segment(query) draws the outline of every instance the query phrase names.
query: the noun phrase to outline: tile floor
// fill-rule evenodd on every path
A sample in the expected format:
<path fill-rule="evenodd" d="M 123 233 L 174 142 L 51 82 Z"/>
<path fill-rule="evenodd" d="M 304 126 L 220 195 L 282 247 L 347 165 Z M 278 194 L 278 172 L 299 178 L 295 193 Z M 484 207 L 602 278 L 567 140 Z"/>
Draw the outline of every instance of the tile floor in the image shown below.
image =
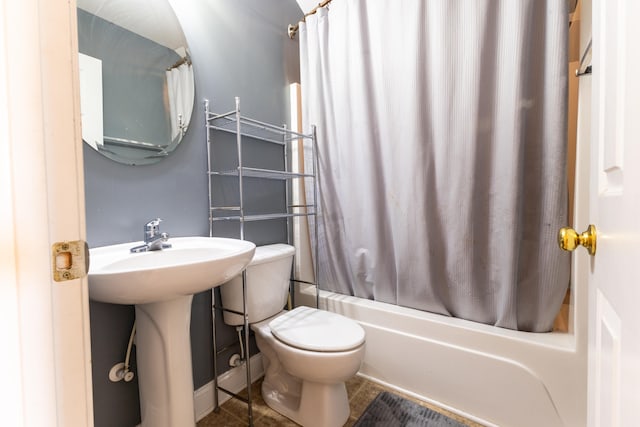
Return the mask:
<path fill-rule="evenodd" d="M 351 414 L 349 419 L 345 426 L 352 426 L 368 405 L 380 392 L 386 390 L 396 394 L 403 395 L 397 391 L 388 389 L 378 384 L 365 379 L 359 375 L 347 382 L 347 392 L 350 400 Z M 212 413 L 197 423 L 197 427 L 237 427 L 248 426 L 247 417 L 247 408 L 246 404 L 236 399 L 230 399 L 222 405 L 219 413 Z M 253 384 L 252 388 L 253 410 L 254 426 L 259 427 L 273 426 L 294 427 L 298 425 L 269 408 L 261 398 L 260 388 L 262 380 L 260 379 Z M 444 414 L 470 427 L 482 427 L 482 425 L 451 413 L 428 403 L 417 400 L 409 396 L 403 396 L 431 409 Z"/>

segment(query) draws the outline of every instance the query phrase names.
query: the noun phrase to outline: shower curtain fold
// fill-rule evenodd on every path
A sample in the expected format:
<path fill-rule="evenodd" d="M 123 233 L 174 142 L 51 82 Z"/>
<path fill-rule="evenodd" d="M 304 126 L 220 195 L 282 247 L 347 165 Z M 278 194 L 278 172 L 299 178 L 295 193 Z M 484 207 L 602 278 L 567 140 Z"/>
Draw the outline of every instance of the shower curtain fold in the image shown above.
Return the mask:
<path fill-rule="evenodd" d="M 328 290 L 509 328 L 540 332 L 550 330 L 569 284 L 569 256 L 556 249 L 556 231 L 566 223 L 566 59 L 567 13 L 565 0 L 427 0 L 340 0 L 300 24 L 301 79 L 304 123 L 317 125 L 320 172 L 319 258 L 321 286 Z"/>
<path fill-rule="evenodd" d="M 171 140 L 176 141 L 180 134 L 186 132 L 186 126 L 189 124 L 184 122 L 186 118 L 191 117 L 194 96 L 193 89 L 194 86 L 193 81 L 193 69 L 191 63 L 184 63 L 179 66 L 166 70 L 167 90 L 170 116 L 171 130 Z"/>

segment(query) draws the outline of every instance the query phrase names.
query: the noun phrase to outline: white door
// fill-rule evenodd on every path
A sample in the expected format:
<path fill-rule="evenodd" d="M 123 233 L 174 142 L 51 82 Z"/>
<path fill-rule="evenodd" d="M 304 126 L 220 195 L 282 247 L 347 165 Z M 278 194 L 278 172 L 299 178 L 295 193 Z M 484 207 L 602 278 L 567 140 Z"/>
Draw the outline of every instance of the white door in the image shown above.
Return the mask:
<path fill-rule="evenodd" d="M 54 280 L 52 272 L 52 243 L 85 239 L 82 145 L 79 119 L 79 102 L 75 0 L 0 0 L 0 337 L 3 374 L 0 383 L 0 425 L 22 427 L 58 426 L 79 427 L 93 426 L 87 278 L 79 278 L 63 281 Z M 62 261 L 58 271 L 65 273 Z"/>
<path fill-rule="evenodd" d="M 591 259 L 589 277 L 589 365 L 588 414 L 589 426 L 640 426 L 640 285 L 638 275 L 640 264 L 640 48 L 640 2 L 636 0 L 593 0 L 592 18 L 593 32 L 593 50 L 590 206 L 590 221 L 598 230 L 597 254 Z"/>

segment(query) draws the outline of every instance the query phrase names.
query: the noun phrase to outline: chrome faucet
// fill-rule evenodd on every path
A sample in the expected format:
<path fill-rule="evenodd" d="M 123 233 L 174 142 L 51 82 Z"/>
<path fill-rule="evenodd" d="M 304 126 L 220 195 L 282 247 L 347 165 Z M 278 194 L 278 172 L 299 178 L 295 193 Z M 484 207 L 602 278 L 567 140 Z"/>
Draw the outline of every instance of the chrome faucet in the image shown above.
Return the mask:
<path fill-rule="evenodd" d="M 159 250 L 172 247 L 170 243 L 166 243 L 170 236 L 166 233 L 160 233 L 159 225 L 162 220 L 158 218 L 152 220 L 145 224 L 144 229 L 144 244 L 131 248 L 130 251 L 134 253 Z"/>

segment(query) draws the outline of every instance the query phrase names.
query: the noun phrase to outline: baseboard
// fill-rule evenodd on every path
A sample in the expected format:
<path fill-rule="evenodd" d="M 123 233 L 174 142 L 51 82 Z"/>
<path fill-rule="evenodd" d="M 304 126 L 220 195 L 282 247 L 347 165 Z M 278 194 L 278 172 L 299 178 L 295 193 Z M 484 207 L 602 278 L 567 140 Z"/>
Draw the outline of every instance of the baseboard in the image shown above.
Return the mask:
<path fill-rule="evenodd" d="M 213 411 L 214 407 L 214 393 L 213 380 L 194 392 L 194 401 L 196 420 L 197 422 Z M 231 392 L 238 393 L 246 387 L 246 376 L 245 365 L 233 368 L 218 377 L 218 384 Z M 259 353 L 250 358 L 251 374 L 252 382 L 258 379 L 264 375 L 262 360 L 262 355 Z M 232 397 L 220 390 L 219 397 L 219 404 L 221 405 Z"/>

